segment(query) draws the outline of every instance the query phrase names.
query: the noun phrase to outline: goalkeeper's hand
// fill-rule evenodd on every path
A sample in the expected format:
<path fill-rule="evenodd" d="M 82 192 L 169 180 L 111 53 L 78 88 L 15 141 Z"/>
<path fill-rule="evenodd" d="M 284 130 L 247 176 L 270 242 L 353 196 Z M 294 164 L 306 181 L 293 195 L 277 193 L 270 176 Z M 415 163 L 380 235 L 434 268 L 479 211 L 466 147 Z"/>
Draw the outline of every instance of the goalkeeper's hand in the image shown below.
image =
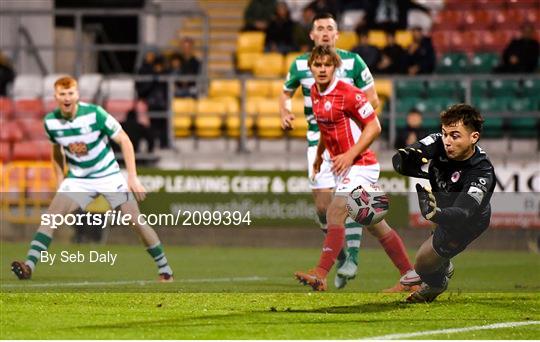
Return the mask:
<path fill-rule="evenodd" d="M 423 217 L 428 220 L 432 220 L 439 212 L 440 214 L 441 209 L 437 207 L 436 199 L 432 192 L 430 188 L 426 188 L 417 183 L 416 186 L 418 197 L 420 209 Z"/>
<path fill-rule="evenodd" d="M 420 167 L 428 163 L 428 159 L 424 156 L 422 150 L 420 149 L 416 149 L 412 147 L 407 147 L 398 150 L 403 160 L 408 160 L 420 166 Z"/>

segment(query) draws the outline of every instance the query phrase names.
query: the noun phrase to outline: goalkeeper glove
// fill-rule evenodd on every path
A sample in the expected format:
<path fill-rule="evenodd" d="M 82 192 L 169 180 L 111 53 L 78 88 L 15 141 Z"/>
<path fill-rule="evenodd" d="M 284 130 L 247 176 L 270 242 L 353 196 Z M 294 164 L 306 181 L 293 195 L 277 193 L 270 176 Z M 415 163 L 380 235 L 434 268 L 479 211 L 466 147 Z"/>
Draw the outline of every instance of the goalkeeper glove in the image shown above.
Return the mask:
<path fill-rule="evenodd" d="M 400 149 L 398 151 L 401 155 L 403 160 L 410 160 L 416 164 L 420 165 L 418 166 L 423 166 L 423 165 L 428 163 L 428 159 L 423 156 L 423 154 L 422 150 L 413 148 L 411 147 L 408 147 Z"/>
<path fill-rule="evenodd" d="M 430 188 L 426 188 L 417 183 L 416 188 L 418 196 L 419 204 L 422 215 L 425 219 L 434 221 L 432 220 L 437 214 L 441 212 L 441 209 L 437 207 L 436 199 L 432 192 Z"/>

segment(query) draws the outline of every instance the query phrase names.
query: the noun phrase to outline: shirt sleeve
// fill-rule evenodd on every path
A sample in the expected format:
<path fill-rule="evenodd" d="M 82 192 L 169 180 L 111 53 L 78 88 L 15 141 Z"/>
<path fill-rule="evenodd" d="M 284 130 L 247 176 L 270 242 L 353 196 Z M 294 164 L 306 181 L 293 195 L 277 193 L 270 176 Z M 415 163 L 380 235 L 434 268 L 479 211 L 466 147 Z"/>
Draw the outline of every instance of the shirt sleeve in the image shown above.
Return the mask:
<path fill-rule="evenodd" d="M 97 122 L 99 126 L 100 130 L 102 130 L 108 137 L 113 138 L 121 131 L 121 126 L 119 122 L 112 116 L 108 113 L 100 106 L 98 106 L 96 113 Z"/>
<path fill-rule="evenodd" d="M 354 80 L 355 86 L 362 90 L 366 90 L 374 85 L 374 80 L 372 75 L 368 67 L 361 57 L 357 54 L 355 54 L 354 59 Z"/>
<path fill-rule="evenodd" d="M 361 124 L 362 128 L 363 127 L 377 116 L 372 106 L 367 99 L 366 94 L 356 88 L 347 94 L 347 107 L 346 114 Z"/>
<path fill-rule="evenodd" d="M 291 63 L 291 64 L 284 83 L 283 90 L 293 92 L 300 86 L 300 82 L 299 73 L 297 69 L 296 62 L 296 60 Z"/>
<path fill-rule="evenodd" d="M 55 140 L 53 135 L 48 128 L 47 123 L 46 125 L 46 120 L 44 120 L 44 129 L 50 142 L 54 144 L 58 144 L 59 143 Z"/>

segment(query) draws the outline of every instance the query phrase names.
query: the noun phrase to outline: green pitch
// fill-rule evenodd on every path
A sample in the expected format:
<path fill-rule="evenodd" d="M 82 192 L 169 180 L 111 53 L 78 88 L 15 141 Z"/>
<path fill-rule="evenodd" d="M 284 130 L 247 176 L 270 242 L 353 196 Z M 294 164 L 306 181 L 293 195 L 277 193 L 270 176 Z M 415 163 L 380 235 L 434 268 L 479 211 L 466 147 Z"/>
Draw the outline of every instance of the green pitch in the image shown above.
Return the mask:
<path fill-rule="evenodd" d="M 17 281 L 9 271 L 10 261 L 24 255 L 28 245 L 2 243 L 0 256 L 1 316 L 0 339 L 239 339 L 352 339 L 457 328 L 484 326 L 497 323 L 540 321 L 540 262 L 538 255 L 514 252 L 490 252 L 468 251 L 454 259 L 456 273 L 448 291 L 432 304 L 410 305 L 403 303 L 404 294 L 379 294 L 380 289 L 394 285 L 398 276 L 382 250 L 362 250 L 359 274 L 344 291 L 331 290 L 326 293 L 313 293 L 295 282 L 292 276 L 294 271 L 312 267 L 318 258 L 319 249 L 297 249 L 166 247 L 168 258 L 175 271 L 176 282 L 168 284 L 155 284 L 156 272 L 153 262 L 140 246 L 61 246 L 54 243 L 50 252 L 71 251 L 86 254 L 90 250 L 119 253 L 115 265 L 80 263 L 56 263 L 53 267 L 40 263 L 32 281 Z M 540 339 L 540 324 L 517 326 L 511 325 L 503 328 L 439 333 L 410 337 L 432 339 Z M 409 338 L 402 334 L 396 338 Z"/>

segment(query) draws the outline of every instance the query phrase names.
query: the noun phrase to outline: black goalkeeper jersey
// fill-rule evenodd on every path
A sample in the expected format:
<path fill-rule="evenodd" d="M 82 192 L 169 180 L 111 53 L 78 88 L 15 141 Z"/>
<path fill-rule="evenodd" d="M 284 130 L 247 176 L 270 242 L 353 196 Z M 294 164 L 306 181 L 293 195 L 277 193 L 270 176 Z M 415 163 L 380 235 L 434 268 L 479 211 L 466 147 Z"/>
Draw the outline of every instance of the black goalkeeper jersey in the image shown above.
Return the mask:
<path fill-rule="evenodd" d="M 422 162 L 413 154 L 406 157 L 398 152 L 393 158 L 393 163 L 396 171 L 406 176 L 424 178 L 429 179 L 432 189 L 437 201 L 437 205 L 441 210 L 434 222 L 447 226 L 470 225 L 488 227 L 491 214 L 490 200 L 496 183 L 494 169 L 487 155 L 480 147 L 476 146 L 473 156 L 466 160 L 462 161 L 449 160 L 444 149 L 441 133 L 434 133 L 408 147 L 422 150 L 422 156 L 431 161 L 427 173 L 421 170 Z"/>

